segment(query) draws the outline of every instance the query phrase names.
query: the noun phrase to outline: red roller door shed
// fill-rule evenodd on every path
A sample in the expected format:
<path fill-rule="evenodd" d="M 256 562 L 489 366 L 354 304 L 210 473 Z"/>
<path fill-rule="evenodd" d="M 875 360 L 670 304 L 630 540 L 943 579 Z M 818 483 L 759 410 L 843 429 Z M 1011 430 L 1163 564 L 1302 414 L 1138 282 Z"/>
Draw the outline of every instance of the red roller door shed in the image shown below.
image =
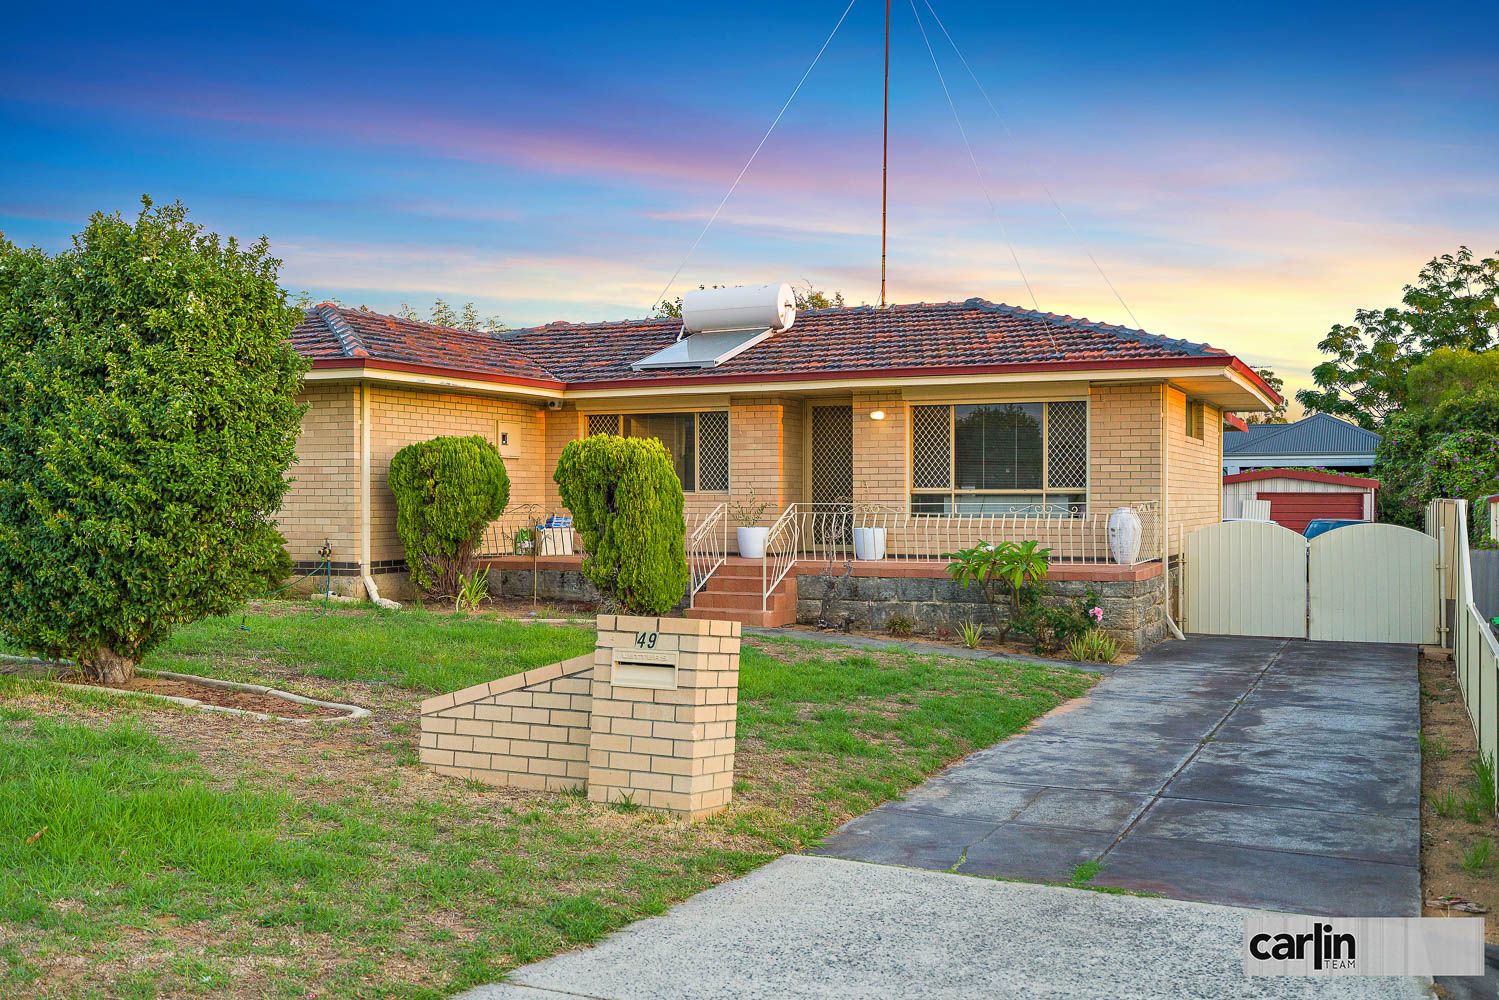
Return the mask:
<path fill-rule="evenodd" d="M 1270 520 L 1299 533 L 1304 531 L 1312 519 L 1328 518 L 1364 520 L 1364 494 L 1360 492 L 1258 492 L 1258 499 L 1270 501 Z"/>

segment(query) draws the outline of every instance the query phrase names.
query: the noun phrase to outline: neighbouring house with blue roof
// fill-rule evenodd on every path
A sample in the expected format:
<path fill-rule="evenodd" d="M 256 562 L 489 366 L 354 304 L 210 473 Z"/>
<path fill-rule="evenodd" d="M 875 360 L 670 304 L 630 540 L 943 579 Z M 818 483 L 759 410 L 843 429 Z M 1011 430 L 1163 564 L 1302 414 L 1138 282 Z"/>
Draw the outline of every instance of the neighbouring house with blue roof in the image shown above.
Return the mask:
<path fill-rule="evenodd" d="M 1372 471 L 1381 436 L 1330 415 L 1314 414 L 1294 423 L 1280 424 L 1252 424 L 1242 431 L 1225 431 L 1223 438 L 1223 463 L 1225 475 L 1253 470 L 1275 468 L 1316 467 L 1351 473 L 1367 473 Z"/>

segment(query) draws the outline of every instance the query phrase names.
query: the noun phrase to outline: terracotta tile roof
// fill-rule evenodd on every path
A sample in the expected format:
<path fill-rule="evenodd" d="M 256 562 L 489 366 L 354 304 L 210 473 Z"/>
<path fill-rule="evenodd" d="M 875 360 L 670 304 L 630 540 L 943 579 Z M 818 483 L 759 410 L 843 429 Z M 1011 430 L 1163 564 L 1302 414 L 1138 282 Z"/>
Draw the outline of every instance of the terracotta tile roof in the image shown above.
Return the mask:
<path fill-rule="evenodd" d="M 970 299 L 965 302 L 831 308 L 798 312 L 793 326 L 710 371 L 716 375 L 787 375 L 848 371 L 1108 360 L 1164 359 L 1226 353 L 1203 345 L 1171 340 L 1120 327 Z M 680 330 L 679 320 L 649 320 L 584 324 L 557 323 L 506 333 L 506 340 L 568 382 L 688 377 L 706 374 L 704 370 L 633 371 L 629 365 L 671 344 Z"/>
<path fill-rule="evenodd" d="M 487 376 L 513 377 L 531 380 L 557 381 L 553 375 L 520 350 L 493 334 L 456 329 L 325 303 L 306 310 L 306 319 L 293 330 L 290 341 L 299 354 L 316 361 L 367 359 L 428 367 Z"/>
<path fill-rule="evenodd" d="M 519 376 L 574 384 L 598 382 L 645 382 L 712 375 L 718 377 L 824 376 L 845 372 L 899 371 L 1039 364 L 1161 362 L 1187 358 L 1222 358 L 1225 365 L 1234 361 L 1228 353 L 1204 344 L 1174 340 L 1119 326 L 1017 308 L 975 298 L 962 302 L 832 308 L 798 312 L 793 327 L 712 369 L 633 371 L 631 364 L 673 343 L 680 330 L 680 320 L 657 319 L 581 324 L 561 322 L 496 334 L 461 331 L 325 304 L 308 311 L 308 318 L 291 336 L 297 351 L 314 360 L 367 358 L 498 377 Z"/>

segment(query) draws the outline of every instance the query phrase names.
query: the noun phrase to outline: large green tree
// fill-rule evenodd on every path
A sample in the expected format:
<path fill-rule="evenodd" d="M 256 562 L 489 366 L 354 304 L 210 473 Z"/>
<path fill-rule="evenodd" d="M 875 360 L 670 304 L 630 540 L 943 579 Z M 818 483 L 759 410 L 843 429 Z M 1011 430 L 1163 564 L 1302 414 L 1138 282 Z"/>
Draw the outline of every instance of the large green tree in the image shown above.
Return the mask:
<path fill-rule="evenodd" d="M 1434 350 L 1445 348 L 1484 352 L 1499 344 L 1499 255 L 1479 260 L 1464 246 L 1455 253 L 1435 257 L 1421 270 L 1415 283 L 1405 287 L 1401 307 L 1356 310 L 1353 323 L 1334 325 L 1318 347 L 1330 358 L 1312 369 L 1316 388 L 1298 391 L 1297 400 L 1308 410 L 1341 416 L 1373 430 L 1407 403 L 1408 371 Z"/>
<path fill-rule="evenodd" d="M 180 203 L 156 208 L 145 198 L 135 221 L 97 213 L 67 249 L 52 256 L 0 240 L 0 633 L 39 654 L 72 658 L 90 677 L 112 683 L 128 679 L 139 660 L 177 625 L 230 610 L 259 589 L 282 555 L 273 517 L 286 491 L 302 410 L 296 399 L 305 367 L 286 339 L 299 318 L 277 283 L 279 264 L 264 237 L 247 248 L 190 223 Z"/>
<path fill-rule="evenodd" d="M 1440 349 L 1410 369 L 1406 379 L 1404 407 L 1384 423 L 1374 473 L 1382 484 L 1378 496 L 1381 520 L 1419 527 L 1426 503 L 1437 497 L 1465 498 L 1481 509 L 1480 499 L 1499 490 L 1499 350 L 1480 353 Z M 1485 519 L 1477 517 L 1475 527 Z"/>

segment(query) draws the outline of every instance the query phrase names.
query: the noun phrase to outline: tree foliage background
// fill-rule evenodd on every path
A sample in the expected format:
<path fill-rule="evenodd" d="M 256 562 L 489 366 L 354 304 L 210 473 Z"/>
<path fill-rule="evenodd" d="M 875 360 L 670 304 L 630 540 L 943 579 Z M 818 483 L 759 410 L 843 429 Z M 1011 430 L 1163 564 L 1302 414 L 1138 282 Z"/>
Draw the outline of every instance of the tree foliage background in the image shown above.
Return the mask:
<path fill-rule="evenodd" d="M 1484 497 L 1499 491 L 1499 351 L 1476 352 L 1440 349 L 1412 368 L 1406 378 L 1404 407 L 1384 423 L 1374 471 L 1382 486 L 1378 494 L 1381 520 L 1420 528 L 1426 503 L 1433 498 L 1461 498 L 1470 501 L 1470 527 L 1477 541 L 1486 522 Z"/>
<path fill-rule="evenodd" d="M 303 409 L 295 399 L 306 366 L 286 340 L 300 316 L 277 284 L 279 265 L 264 237 L 247 248 L 192 225 L 180 203 L 157 207 L 147 198 L 136 220 L 96 213 L 68 249 L 53 256 L 0 239 L 0 629 L 7 638 L 41 654 L 73 658 L 91 677 L 118 682 L 177 625 L 230 610 L 262 589 L 285 555 L 273 518 L 286 491 Z"/>
<path fill-rule="evenodd" d="M 1306 409 L 1342 417 L 1374 431 L 1408 403 L 1408 372 L 1428 355 L 1441 348 L 1481 353 L 1499 345 L 1499 255 L 1478 260 L 1465 245 L 1455 253 L 1435 257 L 1421 270 L 1415 283 L 1405 287 L 1400 307 L 1357 310 L 1352 323 L 1334 325 L 1318 346 L 1330 358 L 1312 369 L 1316 388 L 1299 391 L 1296 398 Z"/>

